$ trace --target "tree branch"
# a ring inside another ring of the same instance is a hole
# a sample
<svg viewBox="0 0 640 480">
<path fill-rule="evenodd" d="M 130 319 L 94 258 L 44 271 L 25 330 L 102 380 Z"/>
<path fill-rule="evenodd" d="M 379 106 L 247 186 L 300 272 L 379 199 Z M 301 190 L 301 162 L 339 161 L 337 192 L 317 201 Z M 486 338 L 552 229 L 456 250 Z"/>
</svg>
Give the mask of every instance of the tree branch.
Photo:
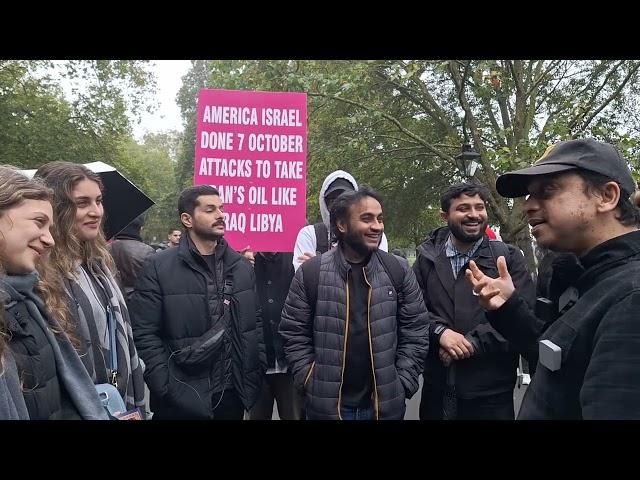
<svg viewBox="0 0 640 480">
<path fill-rule="evenodd" d="M 474 142 L 480 154 L 479 161 L 483 168 L 483 173 L 486 179 L 486 183 L 492 195 L 492 202 L 495 210 L 502 209 L 497 199 L 499 198 L 495 189 L 495 173 L 486 158 L 486 150 L 483 142 L 474 116 L 467 99 L 461 75 L 454 62 L 449 62 L 449 68 L 450 74 L 458 93 L 460 104 L 464 111 L 468 119 L 469 125 Z"/>
<path fill-rule="evenodd" d="M 436 148 L 424 139 L 407 129 L 394 117 L 371 106 L 352 100 L 333 95 L 315 92 L 308 92 L 308 96 L 314 96 L 328 98 L 346 103 L 366 110 L 376 112 L 393 124 L 404 134 L 416 141 L 429 151 L 455 164 L 455 159 L 451 156 Z"/>
<path fill-rule="evenodd" d="M 482 96 L 482 101 L 489 118 L 490 123 L 499 146 L 506 146 L 506 138 L 503 138 L 503 133 L 501 130 L 493 111 L 490 98 Z"/>
<path fill-rule="evenodd" d="M 631 78 L 637 72 L 640 67 L 640 63 L 636 63 L 630 70 L 626 76 L 623 81 L 613 93 L 604 101 L 602 105 L 593 112 L 582 124 L 581 128 L 578 129 L 579 132 L 584 132 L 593 119 L 616 98 L 618 97 L 620 93 L 624 88 Z"/>
<path fill-rule="evenodd" d="M 446 118 L 443 110 L 433 98 L 422 81 L 410 80 L 413 84 L 420 88 L 418 93 L 424 96 L 426 100 L 422 100 L 415 95 L 412 89 L 390 78 L 380 69 L 376 69 L 375 73 L 380 79 L 398 89 L 401 93 L 415 104 L 424 110 L 424 112 L 428 115 L 442 128 L 449 133 L 453 127 L 443 119 Z"/>
<path fill-rule="evenodd" d="M 534 81 L 526 95 L 530 95 L 534 90 L 538 88 L 543 81 L 548 77 L 555 68 L 559 68 L 563 61 L 556 61 L 551 63 L 549 67 L 548 67 L 542 75 L 538 76 L 534 75 Z M 541 60 L 539 65 L 542 66 L 544 61 Z"/>
<path fill-rule="evenodd" d="M 527 141 L 529 138 L 529 133 L 533 125 L 534 120 L 537 109 L 536 101 L 538 92 L 537 88 L 528 89 L 527 96 L 529 99 L 528 103 L 526 106 L 526 111 L 524 129 Z M 535 71 L 533 74 L 533 78 L 537 78 L 540 74 L 543 65 L 543 61 L 539 61 L 539 62 L 536 66 Z"/>
<path fill-rule="evenodd" d="M 611 76 L 615 73 L 619 66 L 623 64 L 624 60 L 617 63 L 619 64 L 613 66 L 610 71 L 606 74 L 604 79 L 601 83 L 592 94 L 584 107 L 581 107 L 580 111 L 568 122 L 569 129 L 571 130 L 577 125 L 580 120 L 584 118 L 587 113 L 593 106 L 597 98 L 600 93 L 607 85 Z M 586 92 L 586 86 L 585 89 L 581 90 L 580 93 Z M 593 84 L 593 78 L 588 84 L 589 85 Z"/>
</svg>

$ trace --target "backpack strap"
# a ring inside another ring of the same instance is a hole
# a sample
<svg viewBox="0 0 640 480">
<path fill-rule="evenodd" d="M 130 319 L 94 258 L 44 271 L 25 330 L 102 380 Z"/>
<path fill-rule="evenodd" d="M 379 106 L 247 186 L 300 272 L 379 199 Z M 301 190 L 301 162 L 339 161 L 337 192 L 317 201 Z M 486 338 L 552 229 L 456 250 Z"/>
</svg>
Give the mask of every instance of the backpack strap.
<svg viewBox="0 0 640 480">
<path fill-rule="evenodd" d="M 326 226 L 322 221 L 318 223 L 314 224 L 314 227 L 316 239 L 316 252 L 323 253 L 327 252 L 329 249 L 329 235 L 328 230 Z"/>
<path fill-rule="evenodd" d="M 317 302 L 319 282 L 321 258 L 322 254 L 319 254 L 305 262 L 300 267 L 303 271 L 303 280 L 307 299 L 312 311 L 313 316 L 315 313 L 315 307 Z M 398 259 L 392 254 L 378 250 L 379 257 L 384 268 L 391 279 L 393 285 L 398 295 L 402 292 L 402 286 L 404 278 L 404 271 Z"/>
<path fill-rule="evenodd" d="M 390 278 L 397 293 L 400 294 L 402 290 L 402 286 L 404 278 L 404 271 L 399 261 L 395 255 L 379 250 L 378 251 L 379 257 L 384 268 Z"/>
<path fill-rule="evenodd" d="M 507 266 L 509 266 L 511 254 L 510 250 L 507 244 L 501 241 L 497 240 L 489 240 L 489 246 L 494 262 L 497 262 L 497 258 L 500 256 L 504 256 Z"/>
<path fill-rule="evenodd" d="M 303 280 L 307 298 L 312 311 L 312 319 L 315 315 L 315 309 L 317 301 L 319 282 L 321 258 L 322 253 L 320 253 L 303 263 L 300 268 L 303 270 Z"/>
</svg>

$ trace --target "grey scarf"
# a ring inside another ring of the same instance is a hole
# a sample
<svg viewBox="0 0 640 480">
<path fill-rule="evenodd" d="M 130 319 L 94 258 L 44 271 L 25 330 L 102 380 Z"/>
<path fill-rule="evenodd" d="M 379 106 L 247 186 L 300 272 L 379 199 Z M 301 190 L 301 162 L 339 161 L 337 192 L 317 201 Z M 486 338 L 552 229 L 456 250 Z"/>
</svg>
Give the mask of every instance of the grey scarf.
<svg viewBox="0 0 640 480">
<path fill-rule="evenodd" d="M 101 344 L 88 349 L 85 363 L 90 369 L 90 375 L 95 383 L 106 383 L 111 377 L 110 344 L 105 307 L 101 302 L 101 293 L 106 296 L 116 321 L 116 344 L 118 389 L 124 400 L 128 410 L 145 406 L 144 395 L 144 380 L 143 376 L 144 366 L 137 353 L 133 339 L 133 335 L 126 303 L 114 278 L 107 268 L 100 264 L 93 267 L 90 274 L 79 265 L 75 272 L 75 280 L 67 283 L 68 292 L 77 310 L 78 327 L 77 332 L 89 346 L 93 341 L 89 331 L 94 328 Z M 92 275 L 101 287 L 102 293 L 96 290 L 96 286 L 89 275 Z M 94 358 L 97 354 L 101 358 Z"/>
<path fill-rule="evenodd" d="M 0 420 L 28 420 L 29 416 L 23 395 L 16 364 L 10 349 L 6 348 L 0 362 Z M 11 298 L 0 288 L 0 318 L 5 305 Z"/>
<path fill-rule="evenodd" d="M 0 373 L 0 420 L 29 420 L 29 416 L 20 384 L 17 368 L 10 350 L 6 350 L 2 360 L 2 370 Z"/>
<path fill-rule="evenodd" d="M 3 277 L 5 290 L 10 295 L 12 300 L 24 302 L 30 314 L 43 330 L 52 347 L 56 363 L 56 369 L 60 382 L 66 390 L 72 402 L 83 419 L 96 420 L 109 420 L 108 416 L 96 391 L 92 381 L 73 346 L 64 333 L 54 335 L 49 326 L 50 323 L 57 331 L 59 327 L 53 319 L 45 320 L 46 311 L 43 301 L 33 292 L 38 279 L 36 272 L 25 275 L 11 275 Z"/>
</svg>

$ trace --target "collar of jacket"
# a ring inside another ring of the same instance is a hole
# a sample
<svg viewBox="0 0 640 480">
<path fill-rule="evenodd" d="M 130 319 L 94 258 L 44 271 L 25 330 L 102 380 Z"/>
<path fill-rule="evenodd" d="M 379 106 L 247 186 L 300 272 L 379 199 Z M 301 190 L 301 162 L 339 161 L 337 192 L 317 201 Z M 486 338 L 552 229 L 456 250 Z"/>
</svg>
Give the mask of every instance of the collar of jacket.
<svg viewBox="0 0 640 480">
<path fill-rule="evenodd" d="M 208 269 L 208 265 L 206 261 L 199 252 L 187 232 L 181 237 L 178 249 L 178 256 L 189 265 L 193 268 L 199 271 Z M 228 244 L 223 237 L 218 242 L 215 250 L 216 262 L 223 261 L 223 269 L 226 277 L 226 272 L 232 269 L 239 260 L 243 257 L 228 246 Z"/>
<path fill-rule="evenodd" d="M 260 256 L 264 261 L 271 262 L 275 262 L 275 261 L 280 259 L 282 255 L 282 253 L 276 252 L 258 252 L 255 257 Z"/>
<path fill-rule="evenodd" d="M 450 234 L 450 230 L 447 226 L 443 226 L 436 229 L 432 232 L 429 238 L 418 247 L 418 252 L 425 256 L 430 261 L 435 262 L 436 258 L 444 251 L 446 241 Z M 481 244 L 473 255 L 473 259 L 479 267 L 496 268 L 495 263 L 489 245 L 490 240 L 485 234 Z M 451 260 L 447 258 L 448 262 Z"/>
<path fill-rule="evenodd" d="M 449 227 L 443 226 L 432 231 L 430 235 L 418 248 L 418 252 L 420 253 L 428 259 L 432 261 L 441 253 L 444 248 L 444 245 L 450 233 Z"/>
<path fill-rule="evenodd" d="M 351 266 L 345 258 L 341 247 L 339 243 L 338 246 L 329 252 L 333 252 L 334 257 L 334 261 L 337 267 L 339 273 L 343 279 L 347 279 L 347 272 L 351 270 Z M 373 262 L 377 261 L 377 250 L 372 253 L 364 267 L 366 273 L 370 272 L 370 269 L 373 264 Z"/>
<path fill-rule="evenodd" d="M 114 241 L 117 240 L 135 240 L 144 243 L 140 235 L 136 235 L 123 233 L 120 233 L 114 237 Z"/>
<path fill-rule="evenodd" d="M 19 275 L 2 275 L 0 278 L 0 290 L 7 294 L 10 298 L 8 299 L 3 295 L 5 302 L 7 306 L 16 302 L 20 302 L 31 301 L 36 307 L 42 317 L 48 324 L 50 321 L 43 300 L 35 292 L 35 287 L 39 279 L 37 272 L 31 272 L 31 273 Z M 24 322 L 28 320 L 25 318 L 20 319 L 10 316 L 7 320 L 10 329 L 16 331 L 24 328 Z"/>
<path fill-rule="evenodd" d="M 15 275 L 5 274 L 0 277 L 0 289 L 4 291 L 9 296 L 11 301 L 23 301 L 28 294 L 32 294 L 39 278 L 37 272 L 31 272 L 31 273 L 20 275 Z"/>
<path fill-rule="evenodd" d="M 640 229 L 608 240 L 600 244 L 595 247 L 585 255 L 579 258 L 580 263 L 586 269 L 577 282 L 579 290 L 589 286 L 595 278 L 605 271 L 626 263 L 632 258 L 640 254 Z"/>
</svg>

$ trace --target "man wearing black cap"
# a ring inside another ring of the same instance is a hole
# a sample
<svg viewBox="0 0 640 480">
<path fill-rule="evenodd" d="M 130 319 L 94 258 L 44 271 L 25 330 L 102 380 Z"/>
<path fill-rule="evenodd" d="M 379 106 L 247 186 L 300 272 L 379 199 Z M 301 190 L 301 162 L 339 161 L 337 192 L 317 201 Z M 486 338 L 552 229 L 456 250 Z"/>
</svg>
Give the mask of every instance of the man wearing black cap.
<svg viewBox="0 0 640 480">
<path fill-rule="evenodd" d="M 626 162 L 612 145 L 589 139 L 560 142 L 550 147 L 533 166 L 500 176 L 496 185 L 498 192 L 507 198 L 528 195 L 523 208 L 539 245 L 555 251 L 570 252 L 578 256 L 581 269 L 568 287 L 559 297 L 554 318 L 542 320 L 529 309 L 515 288 L 503 258 L 497 259 L 499 277 L 494 279 L 483 274 L 472 261 L 466 273 L 493 327 L 531 357 L 537 358 L 538 367 L 523 400 L 519 419 L 640 419 L 640 213 L 630 200 L 635 184 Z"/>
<path fill-rule="evenodd" d="M 330 217 L 329 213 L 331 206 L 337 197 L 346 191 L 353 191 L 359 188 L 353 176 L 342 170 L 336 170 L 328 175 L 324 181 L 319 194 L 319 204 L 322 221 L 313 225 L 308 225 L 304 227 L 299 231 L 294 248 L 293 263 L 295 270 L 299 268 L 301 264 L 318 253 L 323 253 L 329 250 L 335 243 L 331 237 L 330 232 L 329 224 Z M 383 233 L 379 247 L 382 251 L 388 251 L 388 244 L 386 236 Z"/>
</svg>

